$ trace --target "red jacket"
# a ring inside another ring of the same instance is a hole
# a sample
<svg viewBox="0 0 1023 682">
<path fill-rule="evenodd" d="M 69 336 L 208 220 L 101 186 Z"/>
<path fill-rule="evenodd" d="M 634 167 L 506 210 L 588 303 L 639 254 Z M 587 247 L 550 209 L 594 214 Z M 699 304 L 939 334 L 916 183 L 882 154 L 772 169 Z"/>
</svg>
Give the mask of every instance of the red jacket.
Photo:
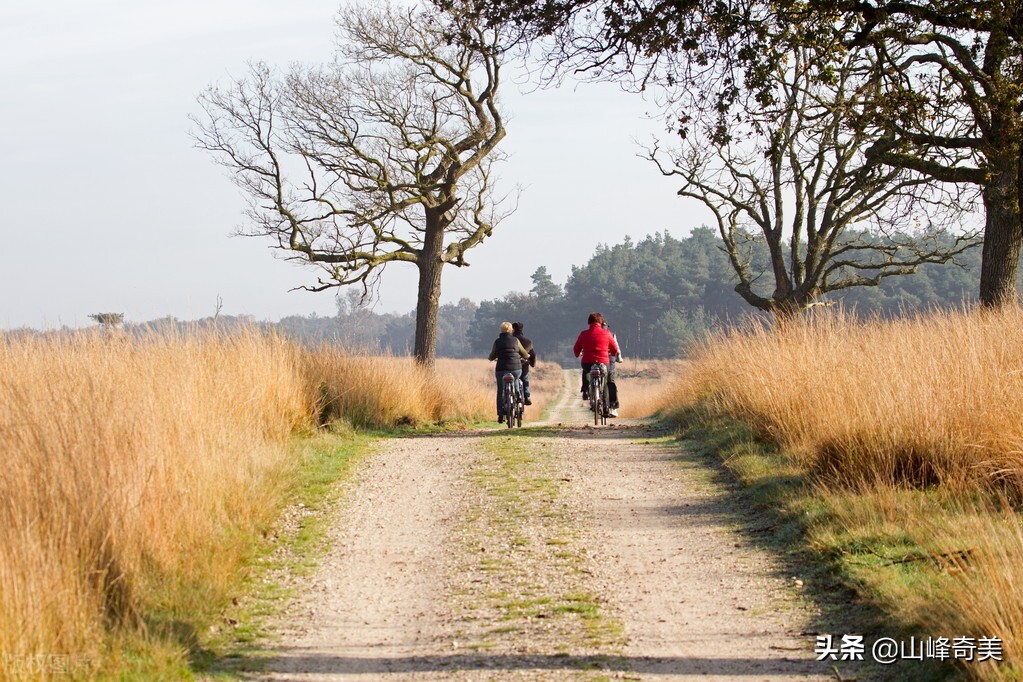
<svg viewBox="0 0 1023 682">
<path fill-rule="evenodd" d="M 617 355 L 620 351 L 611 333 L 598 323 L 589 324 L 589 328 L 581 332 L 578 337 L 573 349 L 575 357 L 582 355 L 582 362 L 587 364 L 598 363 L 609 364 L 609 355 Z"/>
</svg>

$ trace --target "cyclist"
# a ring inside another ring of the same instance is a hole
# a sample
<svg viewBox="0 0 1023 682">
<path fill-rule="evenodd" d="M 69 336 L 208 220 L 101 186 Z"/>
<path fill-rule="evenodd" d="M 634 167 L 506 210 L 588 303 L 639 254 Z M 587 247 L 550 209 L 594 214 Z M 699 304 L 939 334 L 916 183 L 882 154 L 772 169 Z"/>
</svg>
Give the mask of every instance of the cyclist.
<svg viewBox="0 0 1023 682">
<path fill-rule="evenodd" d="M 609 365 L 611 355 L 618 355 L 619 349 L 614 338 L 607 330 L 602 327 L 603 317 L 601 313 L 591 312 L 588 317 L 588 328 L 580 333 L 574 346 L 573 351 L 576 358 L 581 356 L 582 372 L 582 393 L 584 402 L 589 400 L 588 389 L 588 373 L 595 364 Z"/>
<path fill-rule="evenodd" d="M 531 340 L 523 336 L 524 323 L 515 321 L 512 325 L 513 331 L 513 335 L 520 343 L 527 352 L 529 356 L 529 360 L 522 360 L 521 364 L 522 370 L 521 378 L 523 389 L 524 404 L 528 406 L 532 404 L 530 398 L 530 388 L 529 373 L 530 367 L 535 367 L 536 359 L 536 354 Z"/>
<path fill-rule="evenodd" d="M 609 400 L 610 404 L 609 417 L 618 417 L 618 410 L 620 406 L 618 398 L 618 391 L 616 383 L 616 366 L 623 361 L 623 359 L 616 335 L 610 329 L 606 318 L 602 323 L 602 327 L 609 332 L 615 344 L 619 349 L 618 353 L 609 355 L 608 377 L 607 375 Z"/>
<path fill-rule="evenodd" d="M 497 361 L 495 373 L 497 385 L 497 402 L 498 422 L 503 423 L 506 417 L 511 417 L 505 414 L 505 402 L 503 375 L 511 373 L 515 378 L 516 383 L 520 382 L 523 360 L 528 361 L 529 355 L 518 340 L 512 334 L 512 323 L 503 321 L 500 326 L 500 334 L 493 344 L 489 357 L 490 361 Z"/>
</svg>

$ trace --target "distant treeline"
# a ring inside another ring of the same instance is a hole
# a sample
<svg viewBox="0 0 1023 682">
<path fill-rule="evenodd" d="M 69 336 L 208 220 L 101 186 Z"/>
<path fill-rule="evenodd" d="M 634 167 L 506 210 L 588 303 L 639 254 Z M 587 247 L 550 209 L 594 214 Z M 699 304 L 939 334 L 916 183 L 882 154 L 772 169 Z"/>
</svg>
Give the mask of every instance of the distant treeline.
<svg viewBox="0 0 1023 682">
<path fill-rule="evenodd" d="M 556 284 L 543 266 L 531 275 L 532 284 L 526 293 L 512 292 L 499 299 L 477 303 L 467 299 L 440 307 L 437 355 L 449 357 L 478 357 L 488 353 L 501 321 L 523 321 L 542 358 L 570 363 L 572 342 L 585 325 L 588 312 L 601 311 L 610 321 L 626 356 L 660 358 L 685 356 L 688 346 L 714 329 L 756 314 L 734 291 L 735 281 L 715 231 L 701 226 L 682 239 L 661 232 L 635 242 L 628 238 L 618 245 L 600 245 L 586 264 L 574 267 L 565 284 Z M 337 297 L 337 314 L 332 317 L 314 315 L 285 317 L 276 323 L 258 322 L 250 316 L 221 316 L 186 322 L 170 317 L 143 323 L 125 323 L 124 331 L 140 333 L 151 330 L 184 332 L 215 327 L 226 330 L 244 326 L 273 329 L 309 344 L 336 344 L 358 351 L 408 354 L 412 345 L 415 314 L 378 313 L 359 304 L 359 297 L 353 292 Z M 956 308 L 976 300 L 979 283 L 980 249 L 974 247 L 958 258 L 959 264 L 923 265 L 916 274 L 887 278 L 879 286 L 851 288 L 835 299 L 859 315 L 895 316 L 935 308 Z M 769 281 L 765 254 L 754 252 L 753 262 Z"/>
<path fill-rule="evenodd" d="M 549 358 L 570 360 L 570 347 L 590 311 L 600 311 L 608 318 L 627 356 L 662 358 L 684 356 L 693 342 L 705 336 L 709 331 L 759 315 L 734 292 L 735 280 L 716 231 L 702 226 L 680 240 L 667 233 L 651 235 L 636 243 L 627 238 L 615 246 L 602 245 L 585 265 L 574 267 L 564 287 L 553 282 L 544 267 L 532 274 L 533 287 L 526 293 L 511 293 L 499 300 L 481 302 L 468 332 L 472 348 L 478 355 L 489 348 L 500 320 L 515 319 L 526 322 L 526 333 Z M 954 308 L 977 300 L 981 249 L 972 247 L 959 257 L 957 263 L 923 265 L 915 274 L 886 278 L 879 286 L 851 288 L 830 299 L 861 315 L 895 316 L 936 308 Z M 771 280 L 766 250 L 753 248 L 753 271 L 764 273 L 765 289 Z"/>
</svg>

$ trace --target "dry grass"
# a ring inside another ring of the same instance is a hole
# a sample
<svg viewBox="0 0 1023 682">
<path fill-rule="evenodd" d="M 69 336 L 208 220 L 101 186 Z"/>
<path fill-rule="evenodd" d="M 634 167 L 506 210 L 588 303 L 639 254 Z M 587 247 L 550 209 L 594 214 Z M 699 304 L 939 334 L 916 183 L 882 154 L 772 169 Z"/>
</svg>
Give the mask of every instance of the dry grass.
<svg viewBox="0 0 1023 682">
<path fill-rule="evenodd" d="M 921 536 L 937 540 L 942 556 L 948 557 L 933 574 L 939 587 L 921 610 L 920 618 L 933 632 L 964 633 L 975 637 L 996 636 L 1002 639 L 1005 663 L 997 666 L 990 662 L 970 666 L 969 671 L 974 678 L 985 680 L 1019 680 L 1023 675 L 1023 529 L 1017 513 L 1004 508 L 979 510 L 975 507 L 967 507 L 961 515 L 951 518 L 947 515 L 931 517 Z M 962 553 L 964 547 L 972 549 L 967 556 Z"/>
<path fill-rule="evenodd" d="M 1018 513 L 997 498 L 989 501 L 945 495 L 940 491 L 921 492 L 887 485 L 856 492 L 821 491 L 817 492 L 832 518 L 811 528 L 808 537 L 828 555 L 842 554 L 852 560 L 845 570 L 852 583 L 861 587 L 869 600 L 891 615 L 895 623 L 906 624 L 933 638 L 1000 638 L 1004 663 L 975 662 L 961 666 L 966 677 L 983 680 L 1019 680 L 1023 671 L 1023 532 Z M 871 548 L 869 555 L 860 551 L 865 547 Z"/>
<path fill-rule="evenodd" d="M 321 421 L 344 419 L 354 426 L 379 428 L 400 425 L 414 426 L 451 420 L 476 420 L 484 417 L 486 396 L 476 377 L 483 374 L 485 362 L 439 359 L 434 373 L 425 371 L 416 365 L 411 358 L 386 356 L 347 356 L 326 349 L 306 354 L 306 367 L 309 382 L 318 383 L 318 390 L 323 397 Z"/>
<path fill-rule="evenodd" d="M 1023 495 L 1023 312 L 1017 307 L 1003 310 L 939 314 L 891 322 L 858 322 L 834 313 L 776 329 L 752 328 L 723 335 L 705 344 L 665 400 L 664 410 L 679 413 L 697 406 L 744 421 L 762 436 L 779 443 L 807 480 L 816 483 L 816 497 L 827 513 L 809 528 L 807 540 L 827 556 L 858 557 L 847 564 L 846 573 L 877 603 L 904 624 L 916 625 L 937 636 L 994 636 L 1003 638 L 1007 663 L 966 666 L 967 675 L 983 679 L 1019 679 L 1023 653 L 1023 534 L 1017 509 Z M 924 558 L 905 563 L 899 557 L 907 553 Z"/>
<path fill-rule="evenodd" d="M 703 347 L 666 402 L 670 405 L 687 405 L 699 399 L 710 401 L 718 410 L 750 422 L 760 433 L 777 441 L 820 477 L 846 483 L 884 482 L 1023 490 L 1023 320 L 1023 312 L 1014 308 L 998 312 L 935 315 L 891 322 L 859 322 L 831 314 L 776 330 L 757 328 L 715 339 Z"/>
<path fill-rule="evenodd" d="M 309 364 L 314 377 L 330 377 L 321 381 L 320 390 L 326 398 L 322 420 L 341 418 L 358 427 L 384 427 L 396 425 L 415 425 L 456 421 L 484 421 L 496 419 L 496 387 L 494 364 L 483 359 L 438 359 L 433 372 L 425 372 L 410 359 L 387 356 L 343 356 L 328 351 L 311 354 Z M 560 370 L 557 365 L 541 362 L 531 370 L 531 396 L 533 405 L 527 414 L 538 416 L 560 388 Z M 400 391 L 389 390 L 395 386 L 402 386 Z"/>
<path fill-rule="evenodd" d="M 311 351 L 278 338 L 246 333 L 224 338 L 155 336 L 143 339 L 85 334 L 53 338 L 0 341 L 0 444 L 5 457 L 0 480 L 0 679 L 48 677 L 45 668 L 55 660 L 51 677 L 62 677 L 68 665 L 84 676 L 79 662 L 116 659 L 119 633 L 159 635 L 159 622 L 185 621 L 223 601 L 244 562 L 254 527 L 272 520 L 284 504 L 286 472 L 296 466 L 289 443 L 295 434 L 338 418 L 358 426 L 395 426 L 488 416 L 493 400 L 486 363 L 440 361 L 434 375 L 404 359 L 347 357 L 328 349 Z"/>
<path fill-rule="evenodd" d="M 286 343 L 250 336 L 207 342 L 163 337 L 132 344 L 126 338 L 83 335 L 59 340 L 18 342 L 0 346 L 0 437 L 5 455 L 0 487 L 0 653 L 14 661 L 43 654 L 102 660 L 111 630 L 137 627 L 151 611 L 188 606 L 164 603 L 177 585 L 206 585 L 198 600 L 223 589 L 236 567 L 242 547 L 225 536 L 243 520 L 263 517 L 262 495 L 273 496 L 275 474 L 284 464 L 289 434 L 311 420 L 311 405 L 297 367 L 300 355 Z"/>
<path fill-rule="evenodd" d="M 616 381 L 619 391 L 619 401 L 621 405 L 619 416 L 625 418 L 642 418 L 651 417 L 661 409 L 674 385 L 685 370 L 688 361 L 682 360 L 641 360 L 629 359 L 616 367 Z"/>
</svg>

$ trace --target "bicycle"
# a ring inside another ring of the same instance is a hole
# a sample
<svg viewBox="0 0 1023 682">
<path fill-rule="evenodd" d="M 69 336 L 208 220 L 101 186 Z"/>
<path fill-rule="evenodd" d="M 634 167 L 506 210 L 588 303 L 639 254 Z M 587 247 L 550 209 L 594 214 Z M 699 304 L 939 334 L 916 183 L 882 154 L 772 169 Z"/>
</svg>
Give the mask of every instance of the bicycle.
<svg viewBox="0 0 1023 682">
<path fill-rule="evenodd" d="M 516 380 L 513 374 L 508 373 L 503 375 L 505 404 L 505 412 L 507 425 L 509 429 L 516 425 L 521 428 L 524 409 L 524 403 L 519 384 Z"/>
<path fill-rule="evenodd" d="M 589 392 L 590 408 L 594 415 L 594 425 L 606 425 L 608 416 L 608 394 L 606 376 L 606 366 L 602 364 L 594 364 L 589 372 Z"/>
</svg>

